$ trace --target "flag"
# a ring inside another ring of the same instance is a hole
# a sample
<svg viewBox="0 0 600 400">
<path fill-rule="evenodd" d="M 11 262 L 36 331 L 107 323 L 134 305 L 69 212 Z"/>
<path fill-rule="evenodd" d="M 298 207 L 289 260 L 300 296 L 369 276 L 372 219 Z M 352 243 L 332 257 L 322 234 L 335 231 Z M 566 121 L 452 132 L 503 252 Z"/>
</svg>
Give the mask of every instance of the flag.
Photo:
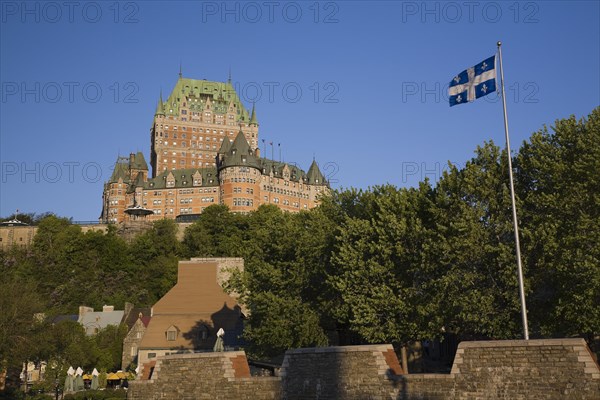
<svg viewBox="0 0 600 400">
<path fill-rule="evenodd" d="M 451 80 L 449 87 L 449 102 L 450 106 L 471 102 L 490 93 L 496 91 L 496 80 L 495 55 L 474 66 L 463 71 Z"/>
</svg>

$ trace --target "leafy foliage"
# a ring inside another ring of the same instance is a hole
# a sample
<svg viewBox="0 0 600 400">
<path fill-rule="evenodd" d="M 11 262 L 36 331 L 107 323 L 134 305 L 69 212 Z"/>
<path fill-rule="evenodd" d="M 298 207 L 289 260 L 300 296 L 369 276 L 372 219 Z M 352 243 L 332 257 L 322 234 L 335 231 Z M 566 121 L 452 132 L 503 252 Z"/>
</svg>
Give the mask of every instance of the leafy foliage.
<svg viewBox="0 0 600 400">
<path fill-rule="evenodd" d="M 0 359 L 13 362 L 49 355 L 83 365 L 117 365 L 119 330 L 102 332 L 93 343 L 74 326 L 57 324 L 45 342 L 35 333 L 47 329 L 30 318 L 36 312 L 75 313 L 79 305 L 98 307 L 106 303 L 121 308 L 125 301 L 151 306 L 175 284 L 178 259 L 193 257 L 244 257 L 245 271 L 233 272 L 226 289 L 236 292 L 249 310 L 245 332 L 252 354 L 267 357 L 292 347 L 338 344 L 391 342 L 398 344 L 441 336 L 446 331 L 463 337 L 520 338 L 521 326 L 506 152 L 490 141 L 477 148 L 474 157 L 461 169 L 450 166 L 435 186 L 426 181 L 415 188 L 396 188 L 387 184 L 363 190 L 336 190 L 322 198 L 318 208 L 293 214 L 265 204 L 247 215 L 233 214 L 223 205 L 208 206 L 197 221 L 187 228 L 180 242 L 175 222 L 162 220 L 128 244 L 115 232 L 87 232 L 52 214 L 36 220 L 38 230 L 31 248 L 13 248 L 0 252 Z M 526 288 L 532 337 L 586 335 L 589 339 L 600 333 L 600 134 L 600 107 L 580 122 L 571 117 L 533 134 L 514 158 Z"/>
</svg>

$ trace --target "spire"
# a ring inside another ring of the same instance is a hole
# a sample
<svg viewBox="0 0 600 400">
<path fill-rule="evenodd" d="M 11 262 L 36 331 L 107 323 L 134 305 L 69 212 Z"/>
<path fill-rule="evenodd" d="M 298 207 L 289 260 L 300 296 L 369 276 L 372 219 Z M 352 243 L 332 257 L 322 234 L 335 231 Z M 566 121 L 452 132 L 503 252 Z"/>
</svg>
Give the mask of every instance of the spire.
<svg viewBox="0 0 600 400">
<path fill-rule="evenodd" d="M 250 122 L 249 123 L 250 125 L 255 124 L 253 125 L 258 125 L 256 118 L 255 108 L 255 104 L 253 101 L 253 106 L 251 114 Z"/>
<path fill-rule="evenodd" d="M 164 112 L 164 108 L 162 96 L 162 88 L 160 94 L 160 95 L 156 110 L 155 115 L 165 115 Z"/>
<path fill-rule="evenodd" d="M 228 84 L 231 84 L 232 79 L 231 78 L 231 67 L 229 67 L 228 82 Z"/>
<path fill-rule="evenodd" d="M 182 77 L 182 64 L 180 60 L 179 73 L 179 79 L 183 78 Z"/>
<path fill-rule="evenodd" d="M 308 183 L 314 185 L 326 185 L 326 180 L 322 173 L 321 172 L 315 159 L 313 159 L 313 161 L 307 173 L 307 175 Z"/>
<path fill-rule="evenodd" d="M 255 154 L 251 149 L 245 136 L 242 130 L 240 130 L 235 138 L 233 142 L 229 143 L 229 139 L 225 138 L 219 152 L 219 159 L 220 161 L 218 165 L 219 170 L 223 168 L 234 166 L 247 166 L 260 169 L 260 164 L 259 160 Z"/>
<path fill-rule="evenodd" d="M 229 138 L 225 137 L 218 152 L 220 154 L 226 154 L 229 150 L 231 147 L 232 143 Z"/>
</svg>

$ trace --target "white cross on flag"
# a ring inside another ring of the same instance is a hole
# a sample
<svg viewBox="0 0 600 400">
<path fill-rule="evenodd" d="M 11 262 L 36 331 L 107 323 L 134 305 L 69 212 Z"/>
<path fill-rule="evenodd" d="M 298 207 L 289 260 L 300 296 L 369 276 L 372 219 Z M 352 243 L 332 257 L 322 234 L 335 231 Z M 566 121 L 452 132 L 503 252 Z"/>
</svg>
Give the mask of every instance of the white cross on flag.
<svg viewBox="0 0 600 400">
<path fill-rule="evenodd" d="M 450 106 L 471 102 L 490 93 L 496 91 L 496 80 L 495 55 L 478 64 L 463 71 L 451 80 L 449 87 L 449 100 Z"/>
</svg>

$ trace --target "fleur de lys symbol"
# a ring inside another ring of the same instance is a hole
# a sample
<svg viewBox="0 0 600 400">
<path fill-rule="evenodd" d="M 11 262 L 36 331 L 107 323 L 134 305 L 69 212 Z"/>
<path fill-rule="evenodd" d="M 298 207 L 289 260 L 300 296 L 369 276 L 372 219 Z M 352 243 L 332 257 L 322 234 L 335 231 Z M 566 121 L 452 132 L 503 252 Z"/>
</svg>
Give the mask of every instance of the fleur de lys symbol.
<svg viewBox="0 0 600 400">
<path fill-rule="evenodd" d="M 481 66 L 482 71 L 485 71 L 486 70 L 488 66 L 486 62 L 484 61 Z"/>
<path fill-rule="evenodd" d="M 481 91 L 484 93 L 486 93 L 488 89 L 487 84 L 486 86 L 485 82 L 481 88 Z"/>
<path fill-rule="evenodd" d="M 455 76 L 457 77 L 453 77 L 455 78 L 453 79 L 455 83 L 459 83 L 460 79 L 459 76 Z"/>
<path fill-rule="evenodd" d="M 456 99 L 457 103 L 461 103 L 462 101 L 462 97 L 460 94 Z"/>
</svg>

